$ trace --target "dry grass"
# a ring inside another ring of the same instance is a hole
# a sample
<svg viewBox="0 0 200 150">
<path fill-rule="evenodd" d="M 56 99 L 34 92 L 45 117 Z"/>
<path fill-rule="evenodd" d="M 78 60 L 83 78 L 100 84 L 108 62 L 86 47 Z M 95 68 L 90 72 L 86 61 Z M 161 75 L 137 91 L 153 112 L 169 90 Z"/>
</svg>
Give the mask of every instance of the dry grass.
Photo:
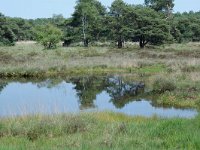
<svg viewBox="0 0 200 150">
<path fill-rule="evenodd" d="M 185 51 L 193 54 L 196 49 L 199 49 L 198 44 L 194 45 L 193 48 L 190 44 L 186 45 L 173 45 L 158 49 L 149 49 L 141 50 L 133 48 L 124 49 L 118 50 L 113 48 L 105 47 L 91 47 L 87 49 L 79 47 L 59 48 L 55 50 L 45 50 L 39 45 L 33 42 L 29 41 L 30 42 L 20 42 L 14 47 L 0 47 L 0 56 L 1 66 L 0 70 L 3 70 L 7 68 L 12 69 L 23 68 L 30 69 L 47 70 L 54 67 L 66 68 L 83 67 L 89 67 L 100 66 L 104 65 L 108 67 L 120 67 L 124 68 L 133 67 L 139 68 L 145 65 L 145 66 L 160 63 L 165 64 L 174 70 L 180 69 L 184 66 L 198 66 L 200 63 L 200 59 L 195 57 L 181 56 L 176 55 L 176 51 L 177 52 Z M 186 51 L 186 48 L 191 48 Z M 181 50 L 179 49 L 184 48 Z"/>
</svg>

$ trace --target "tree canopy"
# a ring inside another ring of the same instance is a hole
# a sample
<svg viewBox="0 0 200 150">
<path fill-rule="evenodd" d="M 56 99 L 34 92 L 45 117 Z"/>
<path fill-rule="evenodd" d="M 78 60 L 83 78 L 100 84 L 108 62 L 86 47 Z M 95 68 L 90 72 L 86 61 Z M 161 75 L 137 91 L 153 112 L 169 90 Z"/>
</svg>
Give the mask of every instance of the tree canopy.
<svg viewBox="0 0 200 150">
<path fill-rule="evenodd" d="M 114 0 L 109 8 L 107 8 L 101 4 L 98 0 L 77 0 L 74 12 L 71 18 L 65 18 L 61 15 L 55 14 L 50 18 L 27 19 L 6 17 L 0 13 L 0 45 L 14 45 L 15 41 L 28 40 L 38 40 L 38 37 L 45 47 L 55 47 L 55 44 L 48 44 L 44 42 L 53 38 L 57 42 L 49 42 L 52 43 L 57 43 L 59 38 L 64 41 L 63 46 L 68 46 L 72 43 L 82 43 L 82 45 L 86 47 L 95 42 L 106 42 L 115 44 L 118 48 L 122 48 L 127 41 L 132 42 L 136 42 L 142 49 L 147 45 L 158 45 L 170 42 L 181 42 L 200 41 L 200 12 L 178 13 L 173 13 L 174 4 L 174 0 L 144 0 L 144 5 L 131 5 L 126 3 L 122 0 Z"/>
<path fill-rule="evenodd" d="M 49 24 L 50 25 L 45 25 L 36 27 L 35 32 L 36 36 L 36 40 L 44 46 L 45 48 L 50 49 L 55 48 L 57 43 L 61 40 L 62 34 L 61 30 L 58 28 L 54 26 Z"/>
<path fill-rule="evenodd" d="M 159 45 L 169 41 L 170 37 L 169 28 L 170 28 L 167 23 L 165 18 L 161 15 L 155 11 L 151 9 L 144 7 L 140 6 L 142 7 L 131 7 L 132 11 L 128 13 L 126 18 L 127 18 L 132 21 L 132 26 L 128 27 L 131 29 L 132 29 L 131 37 L 134 42 L 139 42 L 140 47 L 143 48 L 146 44 Z"/>
<path fill-rule="evenodd" d="M 15 36 L 12 30 L 9 25 L 6 17 L 4 17 L 4 15 L 0 13 L 0 45 L 13 45 L 15 40 Z"/>
<path fill-rule="evenodd" d="M 101 3 L 95 0 L 78 0 L 75 9 L 75 11 L 72 16 L 72 22 L 69 24 L 72 26 L 76 28 L 77 28 L 78 33 L 76 34 L 79 34 L 84 43 L 84 46 L 88 47 L 89 40 L 94 39 L 98 40 L 99 39 L 99 35 L 101 31 L 101 20 L 102 18 L 105 14 L 106 9 L 101 4 Z"/>
</svg>

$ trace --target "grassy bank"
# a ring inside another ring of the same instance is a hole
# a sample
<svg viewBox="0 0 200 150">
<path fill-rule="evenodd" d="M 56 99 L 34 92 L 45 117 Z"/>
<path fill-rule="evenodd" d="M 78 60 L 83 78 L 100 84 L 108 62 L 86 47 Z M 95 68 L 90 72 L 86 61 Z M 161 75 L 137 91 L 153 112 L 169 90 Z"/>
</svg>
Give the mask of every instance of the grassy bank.
<svg viewBox="0 0 200 150">
<path fill-rule="evenodd" d="M 97 72 L 100 73 L 104 73 L 123 72 L 130 73 L 134 72 L 145 73 L 170 72 L 175 72 L 179 71 L 184 72 L 193 72 L 200 71 L 199 60 L 200 56 L 198 52 L 199 48 L 200 47 L 198 43 L 180 44 L 169 45 L 164 47 L 148 48 L 141 50 L 136 47 L 132 46 L 121 49 L 118 49 L 110 47 L 91 47 L 87 48 L 79 47 L 72 47 L 64 48 L 60 47 L 54 50 L 44 50 L 42 46 L 34 43 L 20 43 L 13 47 L 0 47 L 0 61 L 1 65 L 0 70 L 0 77 L 23 77 L 30 76 L 30 77 L 37 76 L 62 76 L 74 74 L 79 74 L 88 73 L 92 74 Z"/>
<path fill-rule="evenodd" d="M 194 119 L 160 119 L 156 117 L 151 118 L 131 117 L 125 116 L 121 114 L 107 113 L 96 113 L 94 114 L 81 114 L 77 116 L 70 115 L 50 116 L 40 116 L 2 119 L 0 121 L 0 149 L 51 149 L 128 149 L 194 149 L 200 149 L 200 120 L 199 116 Z"/>
</svg>

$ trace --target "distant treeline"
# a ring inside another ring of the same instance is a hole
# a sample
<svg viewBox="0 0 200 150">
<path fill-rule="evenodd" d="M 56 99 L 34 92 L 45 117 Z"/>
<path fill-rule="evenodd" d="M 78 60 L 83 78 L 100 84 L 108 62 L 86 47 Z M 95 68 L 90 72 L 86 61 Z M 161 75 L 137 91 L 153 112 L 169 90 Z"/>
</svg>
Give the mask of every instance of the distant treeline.
<svg viewBox="0 0 200 150">
<path fill-rule="evenodd" d="M 71 18 L 66 19 L 61 15 L 55 15 L 51 18 L 31 19 L 27 19 L 6 17 L 0 13 L 0 45 L 14 45 L 15 41 L 28 40 L 37 40 L 38 38 L 37 30 L 39 26 L 45 28 L 45 26 L 53 26 L 61 31 L 63 36 L 59 36 L 60 40 L 64 41 L 64 46 L 68 46 L 72 43 L 79 42 L 83 42 L 83 46 L 87 46 L 91 43 L 96 42 L 110 42 L 117 43 L 118 48 L 123 47 L 125 41 L 138 42 L 140 47 L 142 48 L 147 44 L 158 45 L 166 43 L 200 41 L 200 12 L 178 13 L 173 13 L 174 4 L 174 0 L 145 0 L 143 5 L 131 5 L 126 3 L 121 0 L 114 0 L 110 8 L 105 8 L 98 0 L 77 0 L 74 13 Z M 48 33 L 54 33 L 53 31 Z"/>
</svg>

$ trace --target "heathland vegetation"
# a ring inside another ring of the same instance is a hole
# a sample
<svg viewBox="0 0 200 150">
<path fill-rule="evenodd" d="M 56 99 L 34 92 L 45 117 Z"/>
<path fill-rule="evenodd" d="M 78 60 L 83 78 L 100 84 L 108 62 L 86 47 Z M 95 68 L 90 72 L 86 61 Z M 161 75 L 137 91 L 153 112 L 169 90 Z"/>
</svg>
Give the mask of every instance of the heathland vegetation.
<svg viewBox="0 0 200 150">
<path fill-rule="evenodd" d="M 198 150 L 200 147 L 200 138 L 199 140 L 200 130 L 199 126 L 200 122 L 199 116 L 194 119 L 161 119 L 156 117 L 152 118 L 132 117 L 121 114 L 110 113 L 104 112 L 105 113 L 83 114 L 77 116 L 71 115 L 41 116 L 25 116 L 17 118 L 3 119 L 0 122 L 0 149 L 4 150 L 17 149 L 29 149 L 33 150 L 38 149 L 73 149 L 80 150 L 84 149 L 91 150 L 95 149 L 100 150 L 104 149 L 108 150 L 113 149 L 118 150 L 125 149 L 123 150 L 138 149 L 153 149 L 151 150 L 159 149 L 194 149 Z"/>
<path fill-rule="evenodd" d="M 130 78 L 134 81 L 143 81 L 148 89 L 145 96 L 151 97 L 156 105 L 180 108 L 189 108 L 200 110 L 200 12 L 173 13 L 174 0 L 145 0 L 143 5 L 130 5 L 121 0 L 114 0 L 110 8 L 106 8 L 98 0 L 77 0 L 74 13 L 71 18 L 65 18 L 61 15 L 55 15 L 51 18 L 29 19 L 15 18 L 7 17 L 0 13 L 0 92 L 6 85 L 6 80 L 16 80 L 20 78 L 33 79 L 65 78 L 67 76 L 77 76 L 120 75 L 126 78 Z M 200 120 L 199 115 L 192 119 L 187 119 L 173 118 L 169 119 L 156 117 L 148 118 L 127 116 L 108 112 L 90 113 L 73 115 L 67 114 L 60 114 L 52 116 L 44 116 L 42 115 L 5 118 L 0 118 L 0 149 L 200 149 Z M 94 90 L 99 88 L 94 86 Z M 87 93 L 91 93 L 84 89 Z"/>
</svg>

